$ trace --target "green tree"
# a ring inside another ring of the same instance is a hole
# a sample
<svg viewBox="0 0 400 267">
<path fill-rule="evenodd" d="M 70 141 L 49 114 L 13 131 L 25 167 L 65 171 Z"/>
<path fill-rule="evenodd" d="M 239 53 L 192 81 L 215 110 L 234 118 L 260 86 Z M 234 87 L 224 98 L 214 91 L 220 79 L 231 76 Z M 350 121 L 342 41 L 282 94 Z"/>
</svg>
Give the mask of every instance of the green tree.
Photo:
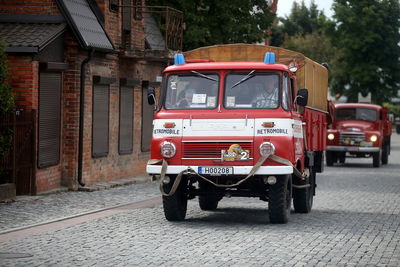
<svg viewBox="0 0 400 267">
<path fill-rule="evenodd" d="M 10 85 L 7 82 L 8 73 L 7 64 L 7 56 L 5 52 L 5 47 L 4 42 L 0 39 L 0 120 L 8 113 L 12 111 L 14 107 L 14 97 L 12 93 Z M 6 127 L 2 126 L 0 128 L 0 160 L 7 156 L 9 152 L 11 144 L 12 138 L 12 134 L 11 130 Z"/>
<path fill-rule="evenodd" d="M 399 31 L 400 25 L 400 5 L 398 0 L 335 0 L 333 7 L 335 13 L 334 17 L 337 23 L 337 28 L 332 38 L 335 43 L 340 50 L 340 65 L 334 79 L 332 85 L 334 93 L 339 93 L 347 96 L 349 102 L 356 102 L 359 91 L 365 95 L 371 91 L 373 102 L 380 104 L 396 94 L 400 84 L 400 66 L 399 62 L 400 54 L 400 35 Z"/>
<path fill-rule="evenodd" d="M 325 28 L 326 28 L 329 21 L 324 14 L 323 11 L 318 10 L 317 6 L 313 0 L 310 4 L 309 8 L 305 5 L 304 0 L 299 3 L 293 2 L 290 14 L 284 18 L 280 17 L 277 24 L 273 26 L 272 31 L 271 41 L 271 45 L 276 46 L 281 46 L 287 38 L 300 35 L 304 37 L 307 34 L 311 34 L 314 32 L 321 32 Z"/>
<path fill-rule="evenodd" d="M 339 66 L 338 61 L 339 50 L 333 45 L 330 38 L 323 32 L 314 31 L 311 33 L 306 33 L 304 36 L 300 33 L 294 36 L 290 37 L 286 37 L 284 42 L 281 46 L 287 49 L 299 52 L 311 59 L 319 63 L 328 63 L 329 69 L 329 84 L 331 84 L 334 79 L 337 68 Z"/>
<path fill-rule="evenodd" d="M 233 1 L 195 0 L 193 1 L 177 0 L 146 0 L 147 6 L 169 6 L 175 8 L 184 12 L 184 17 L 183 50 L 189 50 L 204 46 L 219 44 L 240 43 L 253 43 L 263 41 L 266 37 L 266 31 L 273 21 L 275 17 L 270 11 L 266 0 Z"/>
</svg>

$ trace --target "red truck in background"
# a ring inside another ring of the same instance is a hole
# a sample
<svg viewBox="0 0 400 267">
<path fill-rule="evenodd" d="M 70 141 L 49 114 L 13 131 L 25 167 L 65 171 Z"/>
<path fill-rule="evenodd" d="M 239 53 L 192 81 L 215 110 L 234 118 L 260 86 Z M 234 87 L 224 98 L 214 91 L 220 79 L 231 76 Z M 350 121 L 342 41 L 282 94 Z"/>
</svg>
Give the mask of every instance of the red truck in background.
<svg viewBox="0 0 400 267">
<path fill-rule="evenodd" d="M 355 157 L 372 157 L 374 167 L 379 167 L 383 164 L 387 164 L 390 152 L 390 148 L 392 128 L 392 123 L 388 118 L 388 112 L 387 108 L 378 105 L 354 103 L 338 104 L 334 104 L 330 101 L 330 116 L 331 122 L 328 126 L 327 137 L 326 160 L 327 166 L 332 166 L 335 162 L 345 163 L 345 159 L 350 156 Z"/>
<path fill-rule="evenodd" d="M 153 134 L 151 146 L 151 156 L 146 169 L 149 175 L 161 175 L 160 189 L 163 195 L 163 206 L 166 219 L 172 221 L 179 221 L 185 219 L 188 199 L 199 197 L 200 208 L 204 210 L 215 210 L 223 197 L 255 197 L 268 202 L 269 219 L 271 223 L 286 223 L 290 214 L 292 198 L 295 212 L 307 213 L 311 211 L 316 184 L 316 172 L 323 172 L 323 157 L 326 145 L 327 95 L 328 72 L 326 68 L 296 52 L 274 47 L 259 45 L 235 44 L 200 48 L 175 56 L 175 64 L 166 68 L 164 73 L 158 109 L 153 121 Z M 261 96 L 272 83 L 274 99 L 268 99 Z M 149 104 L 155 103 L 154 90 L 150 89 L 148 93 Z"/>
</svg>

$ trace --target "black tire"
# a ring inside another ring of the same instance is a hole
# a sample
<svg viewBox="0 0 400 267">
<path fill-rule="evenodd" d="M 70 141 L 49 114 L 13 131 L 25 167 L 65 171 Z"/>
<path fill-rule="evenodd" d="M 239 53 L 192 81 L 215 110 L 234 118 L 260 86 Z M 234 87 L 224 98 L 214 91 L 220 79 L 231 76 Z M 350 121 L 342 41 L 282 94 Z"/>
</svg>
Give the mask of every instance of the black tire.
<svg viewBox="0 0 400 267">
<path fill-rule="evenodd" d="M 187 194 L 187 181 L 183 176 L 182 179 L 175 193 L 171 196 L 162 196 L 163 202 L 163 206 L 165 218 L 169 221 L 181 221 L 185 219 L 187 208 L 187 203 L 188 199 Z M 169 193 L 170 190 L 176 177 L 170 177 L 171 180 L 169 184 L 163 185 L 164 192 Z"/>
<path fill-rule="evenodd" d="M 389 149 L 390 149 L 388 145 L 384 145 L 382 152 L 382 160 L 381 158 L 382 164 L 386 165 L 387 164 L 388 164 Z"/>
<path fill-rule="evenodd" d="M 277 183 L 271 186 L 269 190 L 269 218 L 271 223 L 278 224 L 287 223 L 289 217 L 291 205 L 292 195 L 292 184 L 291 175 L 281 175 L 277 177 Z"/>
<path fill-rule="evenodd" d="M 378 152 L 373 153 L 373 167 L 379 167 L 381 166 L 381 162 L 382 152 L 381 150 Z"/>
<path fill-rule="evenodd" d="M 294 209 L 296 213 L 308 213 L 311 211 L 313 203 L 313 199 L 315 186 L 315 178 L 316 174 L 314 171 L 310 170 L 310 177 L 305 180 L 299 180 L 296 185 L 304 185 L 308 184 L 311 186 L 307 188 L 294 188 L 293 191 L 293 199 Z"/>
<path fill-rule="evenodd" d="M 339 163 L 344 164 L 345 162 L 346 156 L 346 152 L 340 152 L 342 153 L 338 154 L 338 157 Z"/>
<path fill-rule="evenodd" d="M 334 152 L 330 151 L 326 151 L 326 165 L 329 166 L 333 166 L 333 164 L 336 160 L 335 159 Z"/>
<path fill-rule="evenodd" d="M 218 205 L 218 203 L 221 199 L 221 197 L 217 196 L 217 191 L 215 187 L 211 184 L 207 182 L 199 182 L 200 190 L 207 193 L 207 195 L 200 195 L 199 198 L 199 205 L 202 210 L 208 210 L 206 211 L 216 210 Z"/>
<path fill-rule="evenodd" d="M 210 211 L 212 210 L 216 210 L 218 205 L 218 199 L 214 196 L 199 196 L 199 205 L 202 210 Z"/>
</svg>

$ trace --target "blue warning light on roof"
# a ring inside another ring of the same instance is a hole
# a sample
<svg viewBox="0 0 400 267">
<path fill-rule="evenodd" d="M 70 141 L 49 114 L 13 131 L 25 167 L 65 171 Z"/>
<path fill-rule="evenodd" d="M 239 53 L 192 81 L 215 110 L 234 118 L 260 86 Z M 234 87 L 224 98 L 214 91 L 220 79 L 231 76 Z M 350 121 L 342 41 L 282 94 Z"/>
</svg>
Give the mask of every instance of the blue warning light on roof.
<svg viewBox="0 0 400 267">
<path fill-rule="evenodd" d="M 264 63 L 273 64 L 275 64 L 275 54 L 272 52 L 266 52 L 264 60 Z"/>
<path fill-rule="evenodd" d="M 184 55 L 181 53 L 177 53 L 179 54 L 175 54 L 174 59 L 174 64 L 177 65 L 185 64 L 185 62 Z"/>
</svg>

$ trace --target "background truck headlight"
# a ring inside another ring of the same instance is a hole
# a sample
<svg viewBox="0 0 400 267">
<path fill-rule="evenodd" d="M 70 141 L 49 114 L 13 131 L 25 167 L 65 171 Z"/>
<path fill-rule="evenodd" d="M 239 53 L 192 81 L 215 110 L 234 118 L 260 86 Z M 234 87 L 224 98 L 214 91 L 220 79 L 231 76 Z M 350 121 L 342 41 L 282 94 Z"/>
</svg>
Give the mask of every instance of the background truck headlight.
<svg viewBox="0 0 400 267">
<path fill-rule="evenodd" d="M 327 137 L 329 140 L 333 140 L 334 138 L 334 134 L 330 133 L 330 135 L 329 133 Z"/>
<path fill-rule="evenodd" d="M 273 144 L 269 142 L 265 142 L 261 144 L 259 148 L 259 152 L 261 156 L 263 156 L 269 153 L 271 155 L 273 155 L 275 152 L 275 148 Z"/>
<path fill-rule="evenodd" d="M 170 142 L 166 141 L 164 141 L 161 145 L 161 155 L 166 158 L 172 158 L 176 153 L 176 148 L 174 144 Z"/>
<path fill-rule="evenodd" d="M 377 136 L 376 135 L 372 135 L 370 138 L 371 143 L 372 142 L 376 142 L 377 140 Z"/>
</svg>

